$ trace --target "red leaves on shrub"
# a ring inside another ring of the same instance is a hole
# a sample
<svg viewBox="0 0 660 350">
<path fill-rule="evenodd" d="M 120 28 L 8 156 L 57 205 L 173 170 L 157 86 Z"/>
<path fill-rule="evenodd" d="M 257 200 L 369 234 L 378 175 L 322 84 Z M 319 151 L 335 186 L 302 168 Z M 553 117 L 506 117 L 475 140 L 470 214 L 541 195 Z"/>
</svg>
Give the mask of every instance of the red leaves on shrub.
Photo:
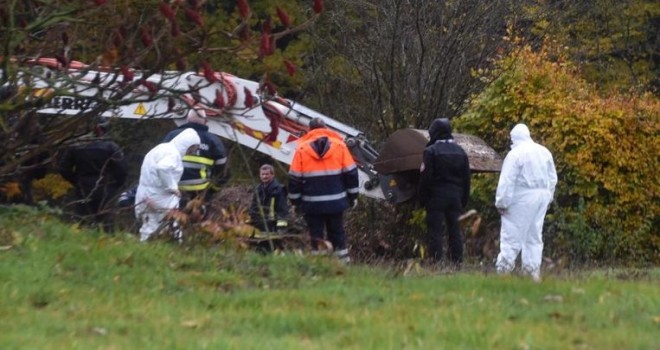
<svg viewBox="0 0 660 350">
<path fill-rule="evenodd" d="M 124 82 L 128 82 L 133 81 L 134 77 L 134 72 L 129 69 L 128 66 L 124 65 L 123 64 L 120 68 L 120 70 L 122 74 L 124 77 Z"/>
<path fill-rule="evenodd" d="M 271 36 L 267 33 L 262 33 L 262 35 L 260 45 L 259 56 L 262 57 L 268 56 L 274 52 L 272 45 Z"/>
<path fill-rule="evenodd" d="M 151 47 L 153 44 L 153 38 L 150 32 L 150 29 L 146 26 L 145 26 L 140 29 L 140 37 L 142 44 L 146 47 Z"/>
<path fill-rule="evenodd" d="M 282 9 L 279 7 L 277 7 L 276 10 L 277 15 L 282 25 L 288 28 L 291 26 L 291 21 L 289 16 L 286 11 Z"/>
<path fill-rule="evenodd" d="M 272 117 L 274 118 L 269 118 L 270 120 L 270 124 L 271 132 L 266 136 L 265 141 L 269 142 L 273 142 L 277 140 L 277 137 L 279 133 L 279 125 L 280 123 L 279 118 Z"/>
<path fill-rule="evenodd" d="M 239 0 L 238 2 L 239 16 L 243 19 L 245 20 L 250 14 L 251 10 L 247 2 L 247 0 Z"/>
<path fill-rule="evenodd" d="M 324 7 L 323 2 L 323 0 L 314 0 L 313 9 L 316 14 L 318 14 L 322 12 Z"/>
<path fill-rule="evenodd" d="M 218 81 L 218 79 L 216 78 L 214 70 L 211 68 L 210 64 L 206 61 L 205 60 L 202 64 L 203 74 L 206 79 L 210 83 L 214 83 Z"/>
<path fill-rule="evenodd" d="M 194 23 L 198 26 L 201 27 L 204 25 L 203 20 L 201 13 L 197 10 L 190 8 L 189 8 L 185 10 L 186 18 L 190 21 Z"/>
<path fill-rule="evenodd" d="M 113 36 L 112 42 L 114 47 L 117 48 L 121 45 L 124 40 L 124 38 L 120 31 L 116 29 L 113 31 L 112 38 Z"/>
<path fill-rule="evenodd" d="M 215 98 L 213 102 L 214 106 L 215 106 L 220 109 L 223 109 L 225 106 L 226 105 L 225 100 L 223 94 L 220 90 L 216 90 L 215 94 Z"/>
<path fill-rule="evenodd" d="M 143 79 L 143 80 L 140 81 L 140 84 L 144 86 L 151 94 L 155 94 L 156 93 L 158 89 L 157 85 L 153 82 L 149 81 Z"/>
<path fill-rule="evenodd" d="M 287 60 L 285 60 L 284 63 L 285 64 L 288 75 L 291 76 L 295 75 L 297 68 L 291 61 Z"/>
<path fill-rule="evenodd" d="M 262 24 L 262 33 L 265 33 L 270 34 L 272 31 L 272 21 L 270 16 L 268 16 L 264 21 Z"/>
<path fill-rule="evenodd" d="M 247 87 L 244 87 L 245 101 L 244 101 L 246 108 L 251 108 L 254 104 L 255 102 L 254 97 L 251 92 Z"/>
<path fill-rule="evenodd" d="M 99 6 L 102 6 L 106 4 L 107 2 L 107 0 L 94 0 L 94 3 Z"/>
<path fill-rule="evenodd" d="M 175 21 L 175 13 L 173 9 L 169 4 L 165 2 L 161 2 L 159 6 L 159 10 L 162 15 L 170 21 L 173 22 Z"/>
<path fill-rule="evenodd" d="M 270 80 L 267 80 L 262 83 L 262 90 L 269 94 L 271 96 L 276 94 L 276 89 L 274 85 Z"/>
</svg>

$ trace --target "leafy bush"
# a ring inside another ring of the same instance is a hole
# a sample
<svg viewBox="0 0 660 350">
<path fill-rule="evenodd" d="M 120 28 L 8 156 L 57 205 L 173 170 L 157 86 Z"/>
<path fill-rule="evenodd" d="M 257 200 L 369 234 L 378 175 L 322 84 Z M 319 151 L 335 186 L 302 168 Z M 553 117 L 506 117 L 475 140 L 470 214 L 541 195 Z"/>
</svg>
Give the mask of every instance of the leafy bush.
<svg viewBox="0 0 660 350">
<path fill-rule="evenodd" d="M 658 173 L 660 161 L 659 120 L 660 101 L 654 95 L 599 96 L 593 87 L 580 78 L 580 71 L 564 58 L 561 50 L 553 50 L 547 45 L 536 52 L 526 45 L 496 62 L 492 70 L 479 72 L 482 78 L 492 80 L 491 85 L 474 99 L 468 111 L 455 121 L 457 130 L 478 135 L 504 154 L 509 144 L 509 132 L 516 123 L 526 123 L 530 128 L 533 138 L 550 149 L 554 156 L 559 178 L 555 201 L 546 220 L 546 236 L 551 238 L 548 251 L 558 255 L 586 260 L 617 261 L 633 264 L 660 263 L 660 237 L 658 233 L 660 205 L 658 195 L 660 188 Z M 476 187 L 480 186 L 480 179 L 476 179 Z"/>
<path fill-rule="evenodd" d="M 61 198 L 67 194 L 73 187 L 70 183 L 63 179 L 60 175 L 56 174 L 47 174 L 44 178 L 33 181 L 33 190 L 35 193 L 35 197 L 39 200 L 51 199 L 56 200 Z"/>
</svg>

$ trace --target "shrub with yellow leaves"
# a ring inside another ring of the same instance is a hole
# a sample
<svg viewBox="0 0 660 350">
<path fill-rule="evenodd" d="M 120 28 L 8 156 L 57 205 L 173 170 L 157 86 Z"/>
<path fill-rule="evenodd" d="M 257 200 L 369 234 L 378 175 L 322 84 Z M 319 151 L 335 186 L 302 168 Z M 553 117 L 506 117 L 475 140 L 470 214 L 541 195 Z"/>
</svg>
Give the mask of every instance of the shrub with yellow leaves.
<svg viewBox="0 0 660 350">
<path fill-rule="evenodd" d="M 41 179 L 33 181 L 33 192 L 36 200 L 59 199 L 66 195 L 73 187 L 69 182 L 64 179 L 58 174 L 48 174 Z"/>
<path fill-rule="evenodd" d="M 493 70 L 484 72 L 482 77 L 493 81 L 484 92 L 474 98 L 468 111 L 454 122 L 456 130 L 480 136 L 504 155 L 508 149 L 510 129 L 521 121 L 529 126 L 534 140 L 546 146 L 554 154 L 559 180 L 554 203 L 546 219 L 545 237 L 546 253 L 569 257 L 575 260 L 594 262 L 616 261 L 635 265 L 660 262 L 660 234 L 657 229 L 660 225 L 660 176 L 660 101 L 656 95 L 631 93 L 627 95 L 600 96 L 595 88 L 581 79 L 579 69 L 564 58 L 562 51 L 547 45 L 537 51 L 526 45 L 497 62 Z M 481 210 L 493 210 L 492 205 L 494 188 L 490 188 L 488 201 L 483 201 Z M 479 179 L 474 187 L 479 188 Z"/>
</svg>

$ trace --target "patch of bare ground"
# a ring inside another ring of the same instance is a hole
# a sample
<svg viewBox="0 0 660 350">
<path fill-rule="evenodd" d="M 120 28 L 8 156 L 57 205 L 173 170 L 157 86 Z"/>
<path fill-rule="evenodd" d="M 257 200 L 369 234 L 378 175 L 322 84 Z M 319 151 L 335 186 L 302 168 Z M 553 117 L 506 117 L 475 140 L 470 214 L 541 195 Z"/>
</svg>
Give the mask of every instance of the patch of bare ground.
<svg viewBox="0 0 660 350">
<path fill-rule="evenodd" d="M 231 186 L 223 186 L 221 190 L 214 194 L 212 201 L 213 207 L 224 208 L 228 208 L 233 207 L 237 209 L 242 208 L 248 209 L 251 203 L 253 192 L 253 186 L 247 185 L 235 185 Z"/>
</svg>

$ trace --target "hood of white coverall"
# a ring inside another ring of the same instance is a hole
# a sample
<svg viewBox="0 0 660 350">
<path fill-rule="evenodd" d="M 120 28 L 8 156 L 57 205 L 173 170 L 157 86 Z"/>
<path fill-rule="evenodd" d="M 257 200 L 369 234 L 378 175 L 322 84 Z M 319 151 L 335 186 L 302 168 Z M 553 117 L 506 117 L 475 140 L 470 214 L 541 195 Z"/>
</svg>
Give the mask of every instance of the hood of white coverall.
<svg viewBox="0 0 660 350">
<path fill-rule="evenodd" d="M 532 141 L 531 135 L 529 130 L 527 126 L 523 124 L 516 124 L 510 133 L 512 144 L 512 148 L 518 145 L 523 142 L 527 142 Z"/>
<path fill-rule="evenodd" d="M 185 129 L 170 141 L 176 148 L 179 152 L 182 157 L 186 154 L 186 152 L 191 146 L 200 144 L 201 141 L 199 136 L 195 130 L 191 128 Z"/>
<path fill-rule="evenodd" d="M 496 193 L 496 208 L 508 208 L 512 205 L 520 202 L 520 196 L 524 196 L 525 192 L 529 190 L 545 189 L 549 191 L 550 201 L 557 182 L 557 177 L 552 155 L 545 147 L 533 142 L 528 127 L 523 124 L 518 124 L 510 131 L 512 146 L 503 163 Z"/>
</svg>

